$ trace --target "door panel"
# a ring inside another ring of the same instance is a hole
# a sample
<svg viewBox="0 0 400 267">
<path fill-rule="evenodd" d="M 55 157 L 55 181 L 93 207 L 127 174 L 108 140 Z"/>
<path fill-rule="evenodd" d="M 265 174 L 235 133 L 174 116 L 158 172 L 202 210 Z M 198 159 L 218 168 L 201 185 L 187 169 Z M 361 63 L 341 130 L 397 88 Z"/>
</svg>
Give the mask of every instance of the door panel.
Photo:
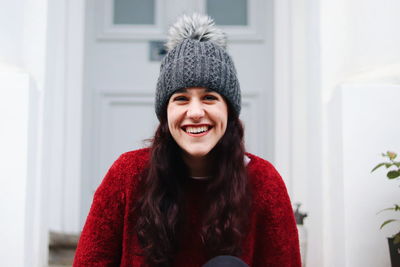
<svg viewBox="0 0 400 267">
<path fill-rule="evenodd" d="M 247 0 L 219 0 L 217 1 L 213 0 L 206 0 L 206 13 L 213 17 L 217 25 L 236 26 L 248 26 L 248 17 L 247 19 L 248 14 L 247 10 L 248 2 Z M 229 6 L 229 12 L 227 12 L 227 6 Z"/>
<path fill-rule="evenodd" d="M 154 103 L 152 95 L 143 95 L 131 93 L 109 93 L 100 95 L 99 106 L 101 110 L 99 116 L 99 131 L 97 137 L 97 142 L 94 153 L 97 157 L 98 167 L 92 181 L 93 187 L 93 191 L 99 182 L 98 178 L 105 174 L 112 163 L 121 153 L 143 147 L 148 144 L 147 140 L 152 137 L 158 124 L 156 116 L 154 112 Z"/>
<path fill-rule="evenodd" d="M 113 24 L 122 24 L 127 25 L 125 24 L 138 25 L 155 25 L 155 19 L 156 9 L 155 0 L 115 0 L 112 2 L 113 6 Z"/>
</svg>

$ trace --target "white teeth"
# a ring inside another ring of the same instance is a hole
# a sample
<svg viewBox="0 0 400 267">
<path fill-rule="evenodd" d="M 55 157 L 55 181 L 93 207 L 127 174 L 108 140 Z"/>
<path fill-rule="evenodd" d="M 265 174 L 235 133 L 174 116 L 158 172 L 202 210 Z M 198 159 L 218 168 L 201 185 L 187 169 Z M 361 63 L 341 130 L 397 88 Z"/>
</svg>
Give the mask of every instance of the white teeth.
<svg viewBox="0 0 400 267">
<path fill-rule="evenodd" d="M 199 127 L 186 127 L 186 132 L 194 134 L 200 133 L 204 132 L 208 130 L 208 126 L 203 126 Z"/>
</svg>

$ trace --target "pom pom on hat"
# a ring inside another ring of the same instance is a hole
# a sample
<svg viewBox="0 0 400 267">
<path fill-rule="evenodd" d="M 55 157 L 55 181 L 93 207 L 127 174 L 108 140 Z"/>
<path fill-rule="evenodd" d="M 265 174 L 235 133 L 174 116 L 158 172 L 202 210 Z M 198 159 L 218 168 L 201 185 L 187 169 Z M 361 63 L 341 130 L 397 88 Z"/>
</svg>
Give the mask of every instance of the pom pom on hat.
<svg viewBox="0 0 400 267">
<path fill-rule="evenodd" d="M 167 51 L 170 51 L 186 39 L 191 39 L 201 41 L 210 41 L 219 46 L 226 49 L 226 45 L 227 41 L 226 34 L 221 30 L 215 26 L 214 20 L 210 17 L 206 15 L 202 15 L 197 13 L 195 13 L 191 16 L 184 15 L 178 19 L 176 23 L 171 26 L 168 32 L 168 40 L 166 44 Z"/>
</svg>

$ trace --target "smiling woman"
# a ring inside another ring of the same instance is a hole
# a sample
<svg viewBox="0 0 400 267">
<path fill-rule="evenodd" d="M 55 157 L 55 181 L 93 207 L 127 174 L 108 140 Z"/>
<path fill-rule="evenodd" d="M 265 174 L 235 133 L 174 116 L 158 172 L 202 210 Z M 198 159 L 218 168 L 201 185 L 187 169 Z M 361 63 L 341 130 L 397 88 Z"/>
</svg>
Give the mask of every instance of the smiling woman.
<svg viewBox="0 0 400 267">
<path fill-rule="evenodd" d="M 270 163 L 258 157 L 245 152 L 243 137 L 243 128 L 239 117 L 241 106 L 241 91 L 231 56 L 225 51 L 226 39 L 224 33 L 217 29 L 209 17 L 195 14 L 191 17 L 183 16 L 170 28 L 167 54 L 162 61 L 156 92 L 155 110 L 160 123 L 149 148 L 128 152 L 122 155 L 112 166 L 95 194 L 92 206 L 80 238 L 73 266 L 183 266 L 187 267 L 244 266 L 300 267 L 298 235 L 290 202 L 285 186 L 280 176 Z"/>
<path fill-rule="evenodd" d="M 216 92 L 203 88 L 192 87 L 177 91 L 170 98 L 167 109 L 168 126 L 171 134 L 174 139 L 183 151 L 183 158 L 186 164 L 190 165 L 197 161 L 203 161 L 205 162 L 209 160 L 209 152 L 213 149 L 224 134 L 226 129 L 228 117 L 228 107 L 226 102 L 222 96 Z M 192 176 L 199 176 L 193 173 Z"/>
</svg>

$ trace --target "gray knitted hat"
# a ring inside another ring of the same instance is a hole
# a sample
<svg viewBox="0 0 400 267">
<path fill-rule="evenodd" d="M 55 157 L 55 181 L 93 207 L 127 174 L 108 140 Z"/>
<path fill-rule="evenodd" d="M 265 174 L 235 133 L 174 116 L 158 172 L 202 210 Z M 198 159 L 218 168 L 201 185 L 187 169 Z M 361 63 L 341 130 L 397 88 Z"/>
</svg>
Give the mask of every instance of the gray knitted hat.
<svg viewBox="0 0 400 267">
<path fill-rule="evenodd" d="M 214 22 L 210 17 L 197 14 L 191 16 L 183 16 L 169 29 L 168 40 L 166 46 L 168 52 L 161 62 L 160 73 L 157 84 L 156 94 L 155 109 L 158 118 L 160 119 L 166 108 L 170 96 L 177 90 L 192 87 L 203 87 L 214 90 L 225 97 L 238 116 L 241 108 L 241 96 L 240 87 L 233 62 L 231 58 L 225 49 L 226 45 L 226 36 L 220 29 L 216 28 Z"/>
</svg>

